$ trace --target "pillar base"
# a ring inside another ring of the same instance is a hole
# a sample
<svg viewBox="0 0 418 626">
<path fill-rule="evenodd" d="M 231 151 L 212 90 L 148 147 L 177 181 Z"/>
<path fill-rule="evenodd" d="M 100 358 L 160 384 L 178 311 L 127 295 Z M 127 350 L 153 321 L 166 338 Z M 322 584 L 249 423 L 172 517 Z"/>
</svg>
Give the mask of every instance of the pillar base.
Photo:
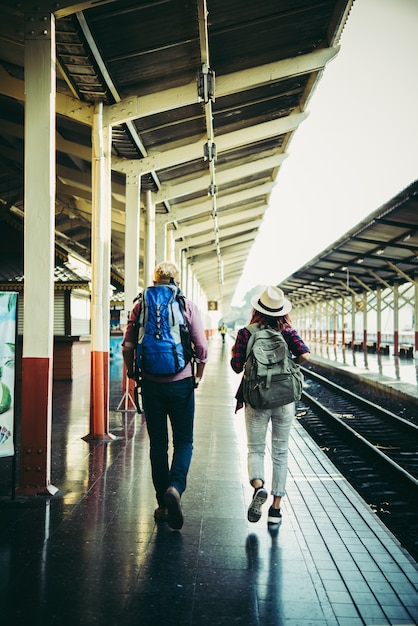
<svg viewBox="0 0 418 626">
<path fill-rule="evenodd" d="M 15 494 L 18 496 L 38 496 L 51 497 L 57 494 L 59 490 L 58 488 L 51 484 L 44 486 L 20 486 L 16 487 Z"/>
<path fill-rule="evenodd" d="M 109 434 L 92 434 L 90 433 L 85 436 L 82 437 L 83 440 L 87 442 L 107 442 L 115 440 L 117 438 L 115 435 Z"/>
</svg>

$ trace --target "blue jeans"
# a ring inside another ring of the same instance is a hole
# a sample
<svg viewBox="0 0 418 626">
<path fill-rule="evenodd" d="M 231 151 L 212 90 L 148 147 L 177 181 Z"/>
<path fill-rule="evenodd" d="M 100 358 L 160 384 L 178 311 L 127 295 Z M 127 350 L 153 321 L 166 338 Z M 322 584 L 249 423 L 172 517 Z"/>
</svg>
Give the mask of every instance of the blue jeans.
<svg viewBox="0 0 418 626">
<path fill-rule="evenodd" d="M 245 413 L 248 450 L 248 470 L 250 482 L 258 478 L 264 482 L 265 478 L 264 462 L 267 428 L 271 420 L 271 451 L 273 470 L 271 494 L 275 496 L 284 496 L 288 466 L 288 445 L 290 432 L 295 414 L 295 402 L 286 405 L 272 409 L 264 410 L 254 409 L 247 405 L 245 407 Z"/>
<path fill-rule="evenodd" d="M 193 446 L 193 431 L 195 404 L 193 378 L 189 377 L 178 381 L 161 383 L 145 379 L 142 380 L 142 396 L 145 418 L 150 441 L 150 457 L 153 481 L 159 506 L 164 506 L 164 494 L 169 486 L 174 486 L 181 495 L 186 488 L 187 475 L 191 462 Z M 171 464 L 169 467 L 168 448 L 169 441 L 167 416 L 171 424 L 173 444 L 173 454 Z"/>
</svg>

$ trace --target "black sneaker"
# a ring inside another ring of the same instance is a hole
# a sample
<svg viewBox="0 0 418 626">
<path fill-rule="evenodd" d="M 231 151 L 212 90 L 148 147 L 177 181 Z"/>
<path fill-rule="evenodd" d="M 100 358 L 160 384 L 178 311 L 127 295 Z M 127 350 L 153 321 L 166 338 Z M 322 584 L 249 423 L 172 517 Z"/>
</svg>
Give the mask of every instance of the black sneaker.
<svg viewBox="0 0 418 626">
<path fill-rule="evenodd" d="M 275 509 L 272 507 L 270 507 L 268 513 L 268 520 L 267 518 L 268 525 L 275 525 L 280 524 L 282 520 L 282 516 L 280 510 L 281 509 Z"/>
<path fill-rule="evenodd" d="M 174 486 L 170 486 L 165 493 L 164 498 L 164 504 L 167 509 L 167 522 L 170 527 L 175 530 L 179 530 L 182 528 L 184 519 L 183 518 L 180 495 L 178 491 Z"/>
<path fill-rule="evenodd" d="M 253 523 L 259 521 L 261 514 L 261 509 L 262 505 L 266 502 L 268 496 L 267 492 L 263 487 L 259 487 L 254 490 L 253 498 L 251 503 L 248 509 L 247 515 L 248 521 L 253 522 Z"/>
</svg>

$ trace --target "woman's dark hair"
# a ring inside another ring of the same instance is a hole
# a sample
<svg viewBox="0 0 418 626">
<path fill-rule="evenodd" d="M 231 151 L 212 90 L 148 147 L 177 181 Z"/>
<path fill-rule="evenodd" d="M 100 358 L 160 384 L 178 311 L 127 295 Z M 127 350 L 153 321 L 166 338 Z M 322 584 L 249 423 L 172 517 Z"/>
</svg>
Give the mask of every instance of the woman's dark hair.
<svg viewBox="0 0 418 626">
<path fill-rule="evenodd" d="M 250 324 L 256 323 L 260 326 L 268 326 L 276 330 L 282 331 L 288 328 L 292 328 L 292 321 L 288 313 L 284 316 L 274 317 L 265 315 L 257 310 L 253 309 Z"/>
</svg>

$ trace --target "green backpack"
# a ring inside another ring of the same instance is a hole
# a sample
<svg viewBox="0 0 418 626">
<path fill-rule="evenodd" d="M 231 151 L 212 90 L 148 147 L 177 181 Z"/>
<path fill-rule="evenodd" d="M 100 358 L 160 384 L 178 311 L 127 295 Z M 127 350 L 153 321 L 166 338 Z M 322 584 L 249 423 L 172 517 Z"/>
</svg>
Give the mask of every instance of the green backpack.
<svg viewBox="0 0 418 626">
<path fill-rule="evenodd" d="M 245 402 L 255 409 L 269 409 L 285 405 L 300 399 L 302 394 L 303 382 L 303 375 L 299 367 L 292 359 L 287 344 L 280 331 L 267 327 L 260 328 L 257 323 L 246 327 L 251 334 L 247 345 L 246 358 L 243 381 L 243 393 Z"/>
</svg>

